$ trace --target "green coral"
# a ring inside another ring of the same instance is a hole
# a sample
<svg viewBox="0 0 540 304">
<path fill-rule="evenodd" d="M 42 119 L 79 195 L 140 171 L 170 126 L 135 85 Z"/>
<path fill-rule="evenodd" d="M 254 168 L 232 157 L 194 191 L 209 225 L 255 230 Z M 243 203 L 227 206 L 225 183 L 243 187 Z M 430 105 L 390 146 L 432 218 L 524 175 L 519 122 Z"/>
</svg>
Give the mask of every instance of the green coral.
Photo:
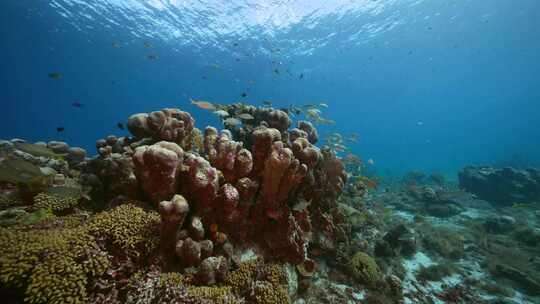
<svg viewBox="0 0 540 304">
<path fill-rule="evenodd" d="M 29 303 L 83 303 L 87 301 L 87 293 L 86 288 L 90 279 L 98 277 L 105 272 L 109 265 L 108 256 L 100 250 L 95 240 L 84 227 L 70 229 L 62 229 L 19 231 L 4 229 L 0 230 L 0 247 L 4 249 L 0 261 L 0 282 L 5 285 L 24 289 L 25 301 Z"/>
<path fill-rule="evenodd" d="M 351 273 L 355 278 L 365 284 L 371 284 L 378 280 L 381 276 L 381 272 L 377 264 L 373 258 L 367 254 L 363 252 L 357 252 L 350 260 L 348 266 Z"/>
<path fill-rule="evenodd" d="M 114 247 L 119 248 L 129 254 L 136 256 L 145 255 L 156 249 L 159 241 L 159 234 L 157 230 L 160 219 L 159 214 L 155 212 L 147 212 L 140 208 L 130 204 L 124 204 L 113 209 L 96 214 L 88 223 L 90 233 L 100 239 L 104 240 Z"/>
</svg>

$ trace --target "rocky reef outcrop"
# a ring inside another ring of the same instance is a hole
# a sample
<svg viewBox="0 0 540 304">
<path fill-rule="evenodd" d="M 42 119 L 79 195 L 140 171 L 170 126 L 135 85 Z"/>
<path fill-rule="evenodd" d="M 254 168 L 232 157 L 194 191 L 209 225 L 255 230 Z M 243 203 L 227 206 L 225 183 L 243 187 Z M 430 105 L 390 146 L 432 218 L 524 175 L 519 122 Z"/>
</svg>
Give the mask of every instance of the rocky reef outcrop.
<svg viewBox="0 0 540 304">
<path fill-rule="evenodd" d="M 460 187 L 476 195 L 480 198 L 499 205 L 511 205 L 514 203 L 526 203 L 538 200 L 540 199 L 540 170 L 532 168 L 520 170 L 510 167 L 500 168 L 496 168 L 488 166 L 469 166 L 462 169 L 458 174 Z"/>
</svg>

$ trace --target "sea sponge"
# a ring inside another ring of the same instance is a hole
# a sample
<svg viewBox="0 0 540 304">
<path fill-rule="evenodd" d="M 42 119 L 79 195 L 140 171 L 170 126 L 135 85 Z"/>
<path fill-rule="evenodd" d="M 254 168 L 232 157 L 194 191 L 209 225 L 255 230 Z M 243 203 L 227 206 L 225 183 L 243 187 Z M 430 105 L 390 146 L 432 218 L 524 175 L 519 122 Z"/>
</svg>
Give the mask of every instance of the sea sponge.
<svg viewBox="0 0 540 304">
<path fill-rule="evenodd" d="M 358 252 L 349 260 L 348 267 L 351 273 L 356 279 L 365 284 L 371 284 L 378 280 L 381 276 L 381 272 L 378 266 L 373 258 L 367 254 L 363 252 Z"/>
</svg>

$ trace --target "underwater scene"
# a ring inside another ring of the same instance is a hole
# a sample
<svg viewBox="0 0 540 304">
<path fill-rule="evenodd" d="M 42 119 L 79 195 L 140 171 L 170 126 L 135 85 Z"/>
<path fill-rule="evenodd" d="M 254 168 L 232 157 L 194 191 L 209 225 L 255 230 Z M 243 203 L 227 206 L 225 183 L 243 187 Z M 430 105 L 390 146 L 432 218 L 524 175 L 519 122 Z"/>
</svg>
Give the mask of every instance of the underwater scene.
<svg viewBox="0 0 540 304">
<path fill-rule="evenodd" d="M 540 2 L 536 0 L 44 0 L 38 1 L 2 0 L 0 6 L 1 41 L 0 198 L 0 303 L 257 304 L 415 304 L 473 303 L 484 304 L 540 303 Z"/>
</svg>

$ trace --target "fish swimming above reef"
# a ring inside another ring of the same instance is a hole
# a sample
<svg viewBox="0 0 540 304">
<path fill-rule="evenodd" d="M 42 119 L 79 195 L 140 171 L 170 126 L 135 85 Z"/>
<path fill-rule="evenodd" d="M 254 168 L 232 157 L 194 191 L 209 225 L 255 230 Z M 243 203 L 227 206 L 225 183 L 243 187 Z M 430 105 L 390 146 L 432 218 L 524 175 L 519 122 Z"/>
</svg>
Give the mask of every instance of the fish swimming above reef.
<svg viewBox="0 0 540 304">
<path fill-rule="evenodd" d="M 83 108 L 84 106 L 84 104 L 83 104 L 78 101 L 73 101 L 71 105 L 74 107 L 79 108 Z"/>
<path fill-rule="evenodd" d="M 147 42 L 144 42 L 144 47 L 148 48 L 152 48 L 153 47 L 151 43 Z"/>
<path fill-rule="evenodd" d="M 272 101 L 268 100 L 266 100 L 262 102 L 264 106 L 268 106 L 268 107 L 272 106 Z"/>
<path fill-rule="evenodd" d="M 374 165 L 375 163 L 375 161 L 371 158 L 370 157 L 367 161 L 368 164 L 370 165 Z"/>
<path fill-rule="evenodd" d="M 246 96 L 247 98 L 247 93 L 243 92 L 241 95 L 241 97 L 245 98 Z"/>
<path fill-rule="evenodd" d="M 224 124 L 228 125 L 237 126 L 235 125 L 240 125 L 242 123 L 239 119 L 232 117 L 228 118 L 223 121 Z"/>
<path fill-rule="evenodd" d="M 254 118 L 251 114 L 247 113 L 242 113 L 237 116 L 237 118 L 244 120 L 253 120 Z"/>
<path fill-rule="evenodd" d="M 216 106 L 213 103 L 205 101 L 199 100 L 189 99 L 191 103 L 192 104 L 202 109 L 207 110 L 216 110 Z"/>
<path fill-rule="evenodd" d="M 118 123 L 117 126 L 120 130 L 124 130 L 125 128 L 123 123 Z"/>
<path fill-rule="evenodd" d="M 354 143 L 358 142 L 359 138 L 359 135 L 357 133 L 353 133 L 351 134 L 345 139 L 350 142 L 356 142 Z"/>
<path fill-rule="evenodd" d="M 65 128 L 60 126 L 61 127 L 57 127 L 56 130 L 58 133 L 65 131 Z"/>
<path fill-rule="evenodd" d="M 158 56 L 154 54 L 151 54 L 147 55 L 147 58 L 153 60 L 159 59 L 158 58 Z"/>
<path fill-rule="evenodd" d="M 57 80 L 62 78 L 62 74 L 57 72 L 52 72 L 48 74 L 49 78 Z"/>
<path fill-rule="evenodd" d="M 217 110 L 213 112 L 215 115 L 221 118 L 228 117 L 230 115 L 227 111 L 223 110 Z"/>
</svg>

